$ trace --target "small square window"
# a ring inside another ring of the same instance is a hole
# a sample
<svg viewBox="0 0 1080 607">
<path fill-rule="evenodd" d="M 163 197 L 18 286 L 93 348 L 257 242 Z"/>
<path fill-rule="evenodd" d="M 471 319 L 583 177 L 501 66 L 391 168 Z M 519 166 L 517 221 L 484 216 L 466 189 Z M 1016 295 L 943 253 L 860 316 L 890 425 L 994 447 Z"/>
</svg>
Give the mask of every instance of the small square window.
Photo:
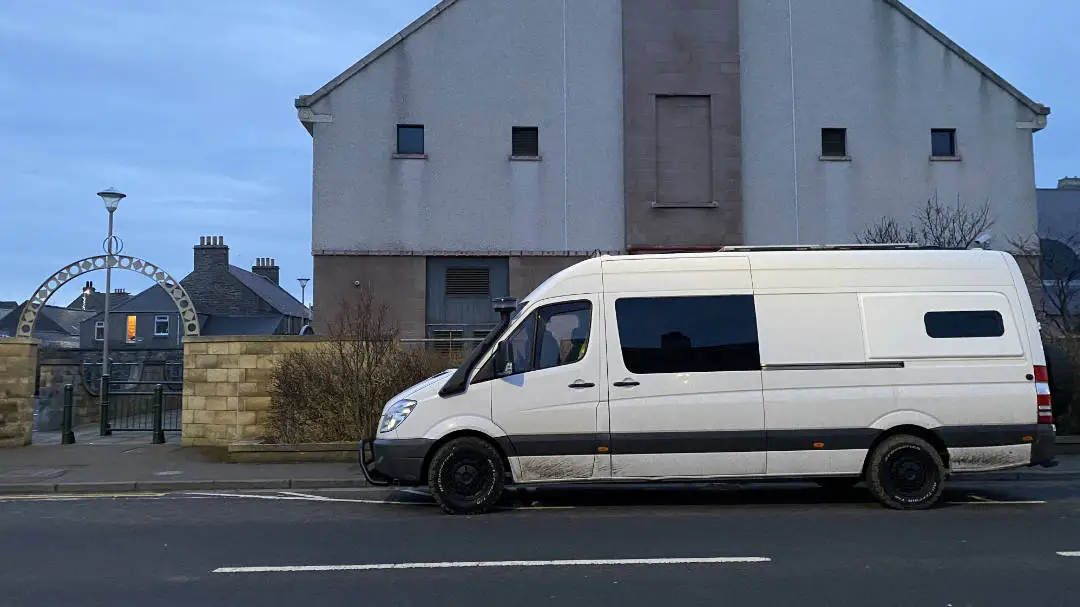
<svg viewBox="0 0 1080 607">
<path fill-rule="evenodd" d="M 956 129 L 931 129 L 931 135 L 932 151 L 931 155 L 934 157 L 956 157 Z"/>
<path fill-rule="evenodd" d="M 847 156 L 846 141 L 846 129 L 842 128 L 823 128 L 821 131 L 821 156 L 831 158 L 839 158 Z"/>
<path fill-rule="evenodd" d="M 397 154 L 402 155 L 421 155 L 425 154 L 425 133 L 423 125 L 397 125 Z"/>
<path fill-rule="evenodd" d="M 94 329 L 94 339 L 97 341 L 104 341 L 104 321 L 96 321 Z"/>
<path fill-rule="evenodd" d="M 512 156 L 522 158 L 535 158 L 540 156 L 539 151 L 539 127 L 512 127 Z"/>
<path fill-rule="evenodd" d="M 160 315 L 155 317 L 154 324 L 154 336 L 169 336 L 169 317 L 166 315 Z"/>
</svg>

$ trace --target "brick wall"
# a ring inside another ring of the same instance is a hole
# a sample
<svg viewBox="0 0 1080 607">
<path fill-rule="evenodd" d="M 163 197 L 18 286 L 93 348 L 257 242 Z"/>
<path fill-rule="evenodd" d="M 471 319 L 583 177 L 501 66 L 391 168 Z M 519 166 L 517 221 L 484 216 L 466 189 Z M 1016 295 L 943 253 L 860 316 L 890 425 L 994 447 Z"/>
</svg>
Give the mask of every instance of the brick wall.
<svg viewBox="0 0 1080 607">
<path fill-rule="evenodd" d="M 38 340 L 7 338 L 0 340 L 0 448 L 25 446 L 31 444 L 32 432 L 36 366 L 37 360 Z"/>
<path fill-rule="evenodd" d="M 312 337 L 287 336 L 185 337 L 182 427 L 182 445 L 223 446 L 240 441 L 252 441 L 262 438 L 270 404 L 270 379 L 272 370 L 285 352 L 314 346 L 320 342 Z"/>
</svg>

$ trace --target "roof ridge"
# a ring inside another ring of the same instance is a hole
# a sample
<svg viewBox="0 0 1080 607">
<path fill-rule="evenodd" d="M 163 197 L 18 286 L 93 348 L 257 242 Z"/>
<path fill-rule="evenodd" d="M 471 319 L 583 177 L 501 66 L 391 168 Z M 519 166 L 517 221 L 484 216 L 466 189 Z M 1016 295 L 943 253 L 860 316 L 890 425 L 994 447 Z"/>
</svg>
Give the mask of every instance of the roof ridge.
<svg viewBox="0 0 1080 607">
<path fill-rule="evenodd" d="M 1036 102 L 1022 92 L 930 23 L 909 7 L 901 0 L 883 0 L 887 3 L 979 72 L 985 77 L 1011 95 L 1036 114 L 1040 116 L 1046 116 L 1050 114 L 1050 107 Z"/>
<path fill-rule="evenodd" d="M 441 0 L 438 4 L 416 19 L 396 34 L 310 95 L 302 95 L 295 100 L 294 104 L 296 108 L 308 107 L 317 102 L 346 81 L 420 29 L 460 0 Z"/>
</svg>

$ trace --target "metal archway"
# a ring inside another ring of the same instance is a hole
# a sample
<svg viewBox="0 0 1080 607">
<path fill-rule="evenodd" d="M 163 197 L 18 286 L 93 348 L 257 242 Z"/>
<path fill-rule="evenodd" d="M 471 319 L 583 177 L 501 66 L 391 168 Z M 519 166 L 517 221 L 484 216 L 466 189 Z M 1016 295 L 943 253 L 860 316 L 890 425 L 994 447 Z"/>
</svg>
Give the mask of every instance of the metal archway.
<svg viewBox="0 0 1080 607">
<path fill-rule="evenodd" d="M 176 306 L 181 318 L 185 336 L 198 336 L 200 332 L 198 317 L 190 298 L 179 282 L 158 266 L 141 259 L 129 256 L 115 254 L 111 256 L 103 255 L 91 257 L 77 261 L 55 272 L 51 277 L 41 284 L 22 311 L 16 333 L 17 337 L 31 337 L 40 311 L 55 292 L 71 280 L 83 274 L 112 267 L 137 272 L 153 280 L 168 293 Z"/>
</svg>

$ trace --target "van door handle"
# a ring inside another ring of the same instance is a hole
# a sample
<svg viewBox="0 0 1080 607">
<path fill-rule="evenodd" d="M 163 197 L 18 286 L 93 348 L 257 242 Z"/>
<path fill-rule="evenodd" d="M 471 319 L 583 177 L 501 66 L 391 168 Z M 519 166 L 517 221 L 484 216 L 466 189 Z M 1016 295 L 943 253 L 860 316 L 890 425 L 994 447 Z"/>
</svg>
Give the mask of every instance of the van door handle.
<svg viewBox="0 0 1080 607">
<path fill-rule="evenodd" d="M 628 378 L 621 381 L 614 382 L 614 387 L 634 387 L 640 385 L 639 382 L 630 378 Z"/>
<path fill-rule="evenodd" d="M 594 383 L 586 382 L 582 380 L 578 380 L 568 385 L 568 387 L 575 389 L 584 389 L 596 387 Z"/>
</svg>

